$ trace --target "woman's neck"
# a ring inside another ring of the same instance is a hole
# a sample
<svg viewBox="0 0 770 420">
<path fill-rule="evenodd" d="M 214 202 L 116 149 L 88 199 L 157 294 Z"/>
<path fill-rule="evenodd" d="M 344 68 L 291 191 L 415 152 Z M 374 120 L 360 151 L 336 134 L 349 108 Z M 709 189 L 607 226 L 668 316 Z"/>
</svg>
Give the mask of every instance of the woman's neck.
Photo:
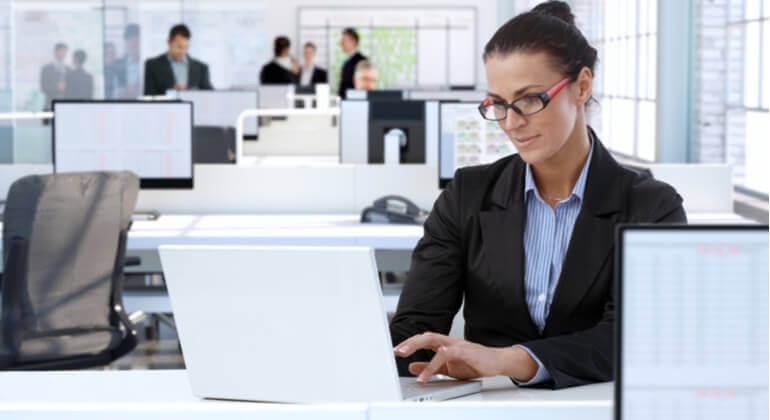
<svg viewBox="0 0 770 420">
<path fill-rule="evenodd" d="M 578 124 L 561 150 L 548 160 L 531 166 L 534 179 L 539 192 L 544 199 L 554 206 L 557 202 L 569 197 L 578 179 L 590 152 L 591 145 L 586 124 Z"/>
</svg>

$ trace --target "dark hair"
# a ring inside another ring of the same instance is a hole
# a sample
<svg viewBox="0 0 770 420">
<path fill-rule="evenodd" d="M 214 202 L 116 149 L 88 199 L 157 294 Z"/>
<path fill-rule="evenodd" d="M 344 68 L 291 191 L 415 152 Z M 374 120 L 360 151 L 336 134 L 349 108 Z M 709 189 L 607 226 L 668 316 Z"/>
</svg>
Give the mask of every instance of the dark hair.
<svg viewBox="0 0 770 420">
<path fill-rule="evenodd" d="M 191 37 L 191 33 L 188 27 L 184 24 L 177 24 L 172 27 L 169 33 L 169 41 L 173 40 L 177 36 L 181 36 L 189 40 Z"/>
<path fill-rule="evenodd" d="M 67 49 L 68 47 L 66 43 L 60 42 L 58 43 L 56 43 L 54 47 L 54 52 L 56 52 L 62 49 Z"/>
<path fill-rule="evenodd" d="M 306 48 L 312 48 L 315 52 L 317 49 L 316 45 L 312 42 L 306 42 L 304 46 Z"/>
<path fill-rule="evenodd" d="M 359 39 L 359 35 L 357 31 L 353 28 L 352 27 L 348 27 L 344 29 L 343 28 L 342 34 L 350 36 L 358 45 Z"/>
<path fill-rule="evenodd" d="M 597 51 L 588 42 L 580 31 L 575 25 L 573 15 L 568 4 L 562 1 L 548 1 L 538 5 L 530 11 L 519 15 L 511 19 L 498 29 L 486 45 L 483 57 L 484 61 L 493 56 L 509 54 L 516 51 L 537 52 L 546 52 L 552 59 L 555 66 L 572 80 L 576 80 L 582 68 L 588 67 L 593 74 L 597 58 Z"/>
<path fill-rule="evenodd" d="M 82 65 L 85 61 L 87 56 L 84 50 L 78 49 L 73 54 L 73 58 L 74 62 L 80 65 Z"/>
<path fill-rule="evenodd" d="M 127 25 L 126 26 L 124 30 L 124 39 L 127 39 L 132 37 L 136 37 L 138 38 L 140 34 L 140 28 L 138 24 L 132 23 Z M 189 35 L 189 30 L 188 29 L 188 33 Z M 189 38 L 188 34 L 187 38 Z"/>
<path fill-rule="evenodd" d="M 280 56 L 282 52 L 290 47 L 290 41 L 288 37 L 282 36 L 277 36 L 274 41 L 274 56 Z"/>
</svg>

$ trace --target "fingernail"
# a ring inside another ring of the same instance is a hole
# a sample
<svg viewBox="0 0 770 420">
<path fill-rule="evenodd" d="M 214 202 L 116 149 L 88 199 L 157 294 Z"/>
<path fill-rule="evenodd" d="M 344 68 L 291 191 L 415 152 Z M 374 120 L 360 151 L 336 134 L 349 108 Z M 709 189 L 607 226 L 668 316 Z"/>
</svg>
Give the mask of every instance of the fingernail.
<svg viewBox="0 0 770 420">
<path fill-rule="evenodd" d="M 421 376 L 418 376 L 416 382 L 421 383 L 425 383 L 425 379 L 424 379 L 423 375 L 419 375 Z"/>
<path fill-rule="evenodd" d="M 406 346 L 404 346 L 397 349 L 398 352 L 404 354 L 402 353 L 407 353 L 408 349 L 408 347 Z"/>
</svg>

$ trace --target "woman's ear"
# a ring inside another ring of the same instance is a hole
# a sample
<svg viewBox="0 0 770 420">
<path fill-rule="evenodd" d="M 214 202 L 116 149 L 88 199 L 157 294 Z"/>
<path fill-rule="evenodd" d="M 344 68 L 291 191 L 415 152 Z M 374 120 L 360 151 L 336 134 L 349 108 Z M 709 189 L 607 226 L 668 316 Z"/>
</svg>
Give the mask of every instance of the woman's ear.
<svg viewBox="0 0 770 420">
<path fill-rule="evenodd" d="M 586 104 L 591 97 L 592 93 L 593 77 L 591 70 L 587 67 L 583 67 L 579 73 L 575 85 L 577 89 L 577 95 L 576 99 L 579 105 L 582 106 Z"/>
</svg>

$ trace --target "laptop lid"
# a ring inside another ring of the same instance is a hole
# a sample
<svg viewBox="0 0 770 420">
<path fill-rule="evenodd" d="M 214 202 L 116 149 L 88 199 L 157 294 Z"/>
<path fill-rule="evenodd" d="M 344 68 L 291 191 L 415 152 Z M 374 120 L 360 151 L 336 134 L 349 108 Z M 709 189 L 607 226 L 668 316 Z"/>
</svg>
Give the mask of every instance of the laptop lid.
<svg viewBox="0 0 770 420">
<path fill-rule="evenodd" d="M 616 323 L 618 329 L 616 347 L 615 418 L 619 420 L 648 419 L 721 419 L 725 418 L 768 419 L 768 227 L 759 225 L 725 226 L 702 226 L 647 225 L 619 227 L 616 258 Z"/>
<path fill-rule="evenodd" d="M 194 246 L 160 246 L 160 255 L 192 390 L 198 397 L 283 402 L 395 401 L 402 399 L 373 253 L 370 248 L 321 247 Z"/>
</svg>

